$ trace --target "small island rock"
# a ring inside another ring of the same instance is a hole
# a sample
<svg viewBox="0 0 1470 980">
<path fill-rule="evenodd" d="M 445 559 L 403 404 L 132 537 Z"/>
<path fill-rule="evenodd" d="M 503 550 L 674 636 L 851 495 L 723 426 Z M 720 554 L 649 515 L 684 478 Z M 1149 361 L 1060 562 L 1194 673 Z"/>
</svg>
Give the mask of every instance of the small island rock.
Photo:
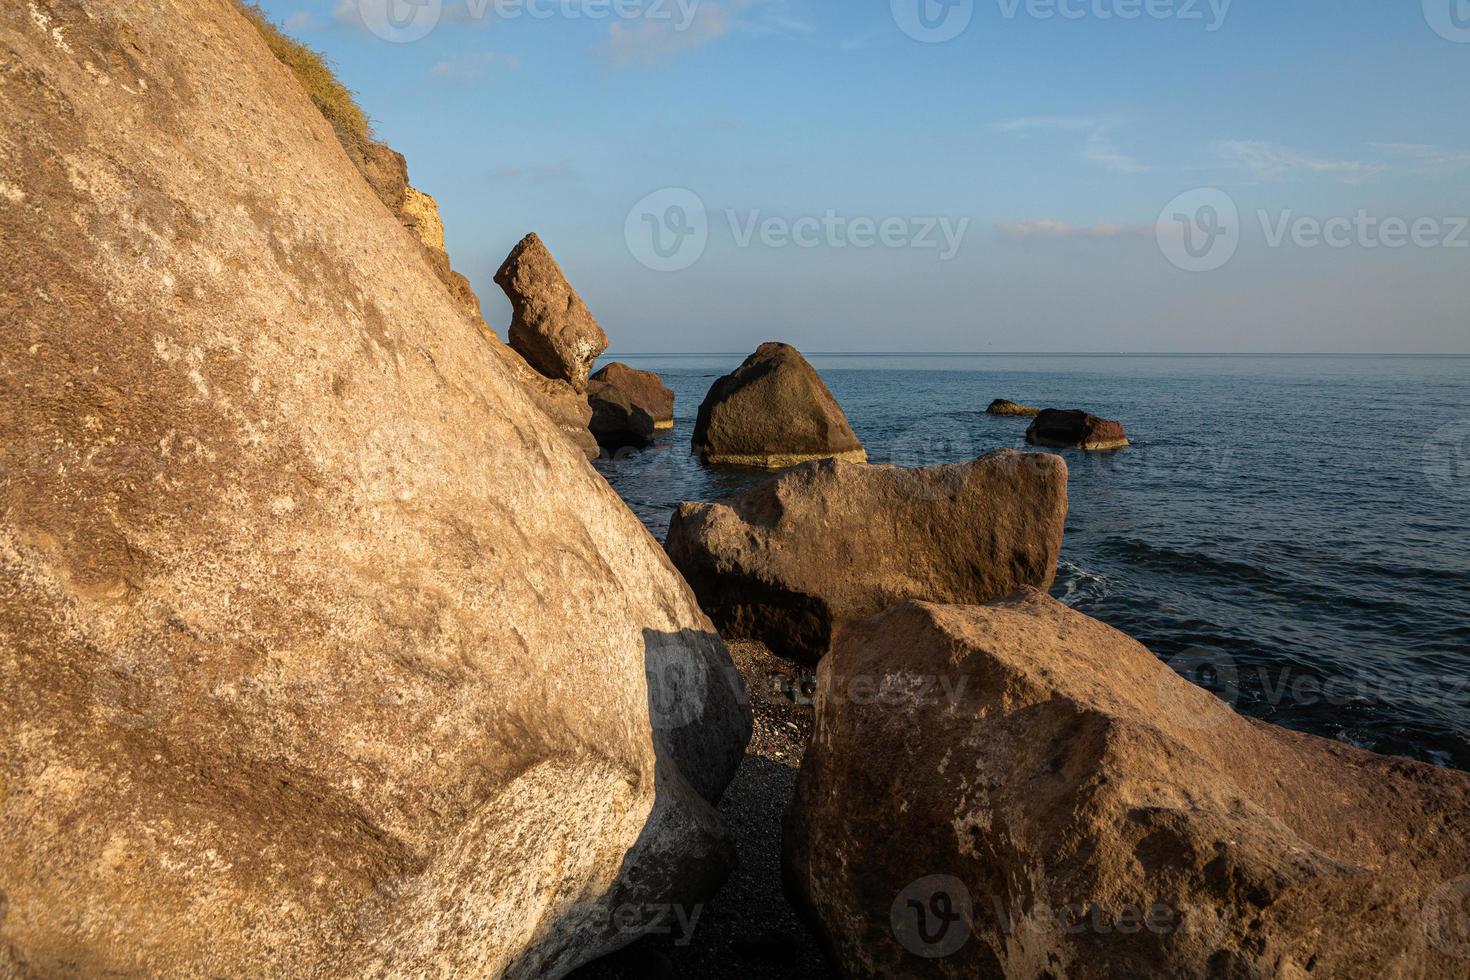
<svg viewBox="0 0 1470 980">
<path fill-rule="evenodd" d="M 867 454 L 823 380 L 795 348 L 783 343 L 764 343 L 733 372 L 715 381 L 699 410 L 691 445 L 709 463 L 780 469 L 813 459 L 838 458 L 853 462 L 866 462 Z"/>
<path fill-rule="evenodd" d="M 675 395 L 655 373 L 635 369 L 617 361 L 605 366 L 592 375 L 592 380 L 607 382 L 615 385 L 624 392 L 633 403 L 651 418 L 656 430 L 665 430 L 673 428 Z"/>
<path fill-rule="evenodd" d="M 1046 409 L 1039 413 L 1026 431 L 1026 441 L 1034 445 L 1053 448 L 1093 450 L 1112 450 L 1126 447 L 1130 444 L 1121 422 L 1099 418 L 1081 410 Z"/>
<path fill-rule="evenodd" d="M 589 425 L 591 433 L 601 448 L 612 449 L 646 446 L 653 440 L 655 425 L 649 414 L 636 404 L 622 388 L 609 382 L 594 379 L 589 382 L 586 399 L 592 413 Z"/>
<path fill-rule="evenodd" d="M 987 407 L 987 413 L 992 415 L 1008 417 L 1035 417 L 1042 411 L 1037 408 L 1023 405 L 1004 399 L 996 399 Z"/>
</svg>

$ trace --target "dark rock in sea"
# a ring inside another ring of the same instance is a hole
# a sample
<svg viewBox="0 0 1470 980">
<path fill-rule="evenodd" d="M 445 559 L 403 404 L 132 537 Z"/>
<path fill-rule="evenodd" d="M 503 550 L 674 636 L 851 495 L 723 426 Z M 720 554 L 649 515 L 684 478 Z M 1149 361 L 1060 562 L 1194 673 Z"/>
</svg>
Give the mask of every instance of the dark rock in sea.
<svg viewBox="0 0 1470 980">
<path fill-rule="evenodd" d="M 780 343 L 764 343 L 732 373 L 715 381 L 699 409 L 692 444 L 706 462 L 774 469 L 785 468 L 811 459 L 838 458 L 854 462 L 866 462 L 866 453 L 842 411 L 819 375 L 794 347 Z"/>
<path fill-rule="evenodd" d="M 512 303 L 513 318 L 509 333 L 509 345 L 524 357 L 529 364 L 545 376 L 566 381 L 580 392 L 585 391 L 590 369 L 608 345 L 608 339 L 538 236 L 533 233 L 527 235 L 512 251 L 496 274 L 495 280 Z"/>
<path fill-rule="evenodd" d="M 652 441 L 655 429 L 654 421 L 647 412 L 633 402 L 627 393 L 618 385 L 593 379 L 589 381 L 586 399 L 592 413 L 589 428 L 600 446 L 611 449 L 646 446 Z"/>
<path fill-rule="evenodd" d="M 758 639 L 783 656 L 809 663 L 821 658 L 843 624 L 873 615 L 896 602 L 914 597 L 947 602 L 981 602 L 1007 594 L 1022 584 L 1048 588 L 1055 576 L 1067 509 L 1067 467 L 1059 456 L 1003 450 L 974 461 L 922 469 L 861 465 L 829 460 L 804 464 L 749 490 L 727 503 L 683 503 L 673 517 L 665 548 L 724 637 Z"/>
<path fill-rule="evenodd" d="M 1023 405 L 1003 399 L 996 399 L 987 407 L 987 413 L 992 415 L 1010 417 L 1035 417 L 1042 411 L 1040 409 Z"/>
<path fill-rule="evenodd" d="M 787 822 L 784 849 L 788 888 L 849 977 L 1065 977 L 1458 978 L 1470 977 L 1466 900 L 1470 887 L 1470 776 L 1247 720 L 1205 690 L 1192 685 L 1128 637 L 1033 590 L 985 606 L 900 605 L 846 630 L 818 670 L 817 725 Z"/>
<path fill-rule="evenodd" d="M 715 807 L 744 754 L 752 717 L 726 648 L 641 523 L 534 405 L 498 345 L 423 259 L 423 250 L 340 150 L 331 126 L 233 2 L 0 3 L 0 242 L 0 848 L 0 977 L 11 978 L 215 978 L 558 977 L 650 929 L 622 911 L 703 903 L 734 864 L 732 840 Z"/>
<path fill-rule="evenodd" d="M 1043 447 L 1090 450 L 1111 450 L 1127 447 L 1129 442 L 1121 422 L 1102 419 L 1080 410 L 1045 409 L 1041 411 L 1027 429 L 1026 438 L 1029 443 Z"/>
<path fill-rule="evenodd" d="M 665 385 L 657 375 L 651 372 L 637 370 L 617 361 L 605 366 L 591 376 L 593 380 L 614 384 L 626 394 L 633 404 L 644 411 L 653 421 L 655 429 L 664 430 L 673 428 L 675 393 Z"/>
</svg>

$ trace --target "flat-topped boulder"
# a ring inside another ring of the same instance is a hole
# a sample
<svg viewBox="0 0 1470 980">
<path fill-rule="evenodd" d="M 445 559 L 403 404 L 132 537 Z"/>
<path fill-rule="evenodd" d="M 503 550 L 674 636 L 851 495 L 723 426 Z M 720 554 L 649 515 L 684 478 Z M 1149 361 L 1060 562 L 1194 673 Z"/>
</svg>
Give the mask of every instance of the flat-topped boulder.
<svg viewBox="0 0 1470 980">
<path fill-rule="evenodd" d="M 764 343 L 733 372 L 715 381 L 699 409 L 692 444 L 706 462 L 780 470 L 812 459 L 837 458 L 853 462 L 866 462 L 866 453 L 843 412 L 819 375 L 794 347 L 781 343 Z"/>
<path fill-rule="evenodd" d="M 607 337 L 538 236 L 532 232 L 516 245 L 494 277 L 512 304 L 513 318 L 508 334 L 510 346 L 524 357 L 531 366 L 547 377 L 566 381 L 580 392 L 585 390 L 591 367 L 608 346 Z"/>
<path fill-rule="evenodd" d="M 1121 422 L 1101 418 L 1080 410 L 1044 409 L 1038 414 L 1026 431 L 1026 440 L 1033 445 L 1052 448 L 1095 450 L 1112 450 L 1126 447 L 1130 444 Z"/>
<path fill-rule="evenodd" d="M 675 395 L 655 373 L 635 369 L 619 362 L 613 362 L 605 366 L 592 375 L 592 379 L 613 384 L 623 391 L 634 404 L 651 418 L 657 430 L 673 429 Z"/>
<path fill-rule="evenodd" d="M 655 424 L 651 416 L 632 400 L 627 393 L 616 384 L 593 379 L 588 384 L 586 400 L 591 412 L 589 428 L 601 448 L 614 449 L 647 446 L 654 438 Z"/>
<path fill-rule="evenodd" d="M 665 549 L 724 636 L 761 640 L 781 656 L 810 663 L 822 657 L 843 624 L 870 616 L 897 602 L 918 597 L 947 602 L 983 602 L 1025 585 L 1047 588 L 1054 581 L 1067 510 L 1067 467 L 1059 456 L 1003 450 L 974 461 L 921 469 L 862 465 L 833 460 L 805 463 L 724 503 L 681 503 L 671 522 Z"/>
<path fill-rule="evenodd" d="M 987 407 L 987 414 L 1006 417 L 1034 417 L 1040 414 L 1041 409 L 1028 406 L 1004 399 L 996 399 Z"/>
<path fill-rule="evenodd" d="M 1133 639 L 1029 589 L 983 607 L 905 603 L 846 629 L 818 670 L 815 730 L 785 827 L 787 890 L 820 933 L 844 977 L 1064 977 L 1087 980 L 1122 977 L 1461 978 L 1469 977 L 1470 774 L 1384 756 L 1241 717 L 1210 693 L 1187 682 Z"/>
<path fill-rule="evenodd" d="M 473 314 L 423 260 L 424 250 L 343 153 L 327 121 L 232 1 L 0 3 L 0 148 L 0 398 L 0 977 L 219 978 L 558 977 L 661 926 L 655 912 L 705 902 L 735 859 L 716 805 L 744 752 L 752 721 L 725 646 L 641 523 L 541 412 Z"/>
</svg>

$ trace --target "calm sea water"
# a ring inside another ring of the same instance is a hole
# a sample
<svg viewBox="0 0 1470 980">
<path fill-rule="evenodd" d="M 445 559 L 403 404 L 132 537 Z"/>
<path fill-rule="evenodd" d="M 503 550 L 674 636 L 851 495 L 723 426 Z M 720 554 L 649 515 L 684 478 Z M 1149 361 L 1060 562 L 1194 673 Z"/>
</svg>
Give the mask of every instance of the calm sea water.
<svg viewBox="0 0 1470 980">
<path fill-rule="evenodd" d="M 1000 447 L 1024 448 L 1025 420 L 992 418 L 983 409 L 997 396 L 1043 407 L 1080 407 L 1124 422 L 1135 445 L 1114 454 L 1062 453 L 1070 466 L 1070 512 L 1054 596 L 1136 637 L 1190 678 L 1205 683 L 1247 714 L 1369 748 L 1470 770 L 1470 357 L 1374 357 L 959 355 L 819 355 L 811 357 L 876 462 L 916 466 L 968 459 Z M 688 451 L 695 413 L 711 382 L 740 363 L 741 354 L 619 357 L 660 375 L 677 394 L 676 429 L 648 451 L 597 465 L 660 541 L 678 501 L 720 499 L 766 477 L 758 473 L 704 468 Z"/>
</svg>

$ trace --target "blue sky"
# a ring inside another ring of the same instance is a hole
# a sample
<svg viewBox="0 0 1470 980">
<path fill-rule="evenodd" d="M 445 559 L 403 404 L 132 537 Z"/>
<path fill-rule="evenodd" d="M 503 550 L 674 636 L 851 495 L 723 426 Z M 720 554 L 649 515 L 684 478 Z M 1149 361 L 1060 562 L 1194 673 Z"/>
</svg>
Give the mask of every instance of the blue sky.
<svg viewBox="0 0 1470 980">
<path fill-rule="evenodd" d="M 641 13 L 622 0 L 426 0 L 268 0 L 262 5 L 294 35 L 328 54 L 388 142 L 408 157 L 412 182 L 440 200 L 453 261 L 477 286 L 492 326 L 503 330 L 510 310 L 490 278 L 507 251 L 526 231 L 539 231 L 610 335 L 614 351 L 743 351 L 772 338 L 813 351 L 1470 351 L 1470 231 L 1460 225 L 1470 213 L 1470 1 L 1450 0 L 948 0 L 649 0 Z M 1233 251 L 1210 253 L 1203 272 L 1179 268 L 1168 240 L 1176 220 L 1214 221 L 1187 192 L 1218 188 L 1235 209 Z M 676 254 L 673 271 L 659 271 L 639 237 L 675 216 L 667 202 L 696 202 L 708 226 L 700 252 Z M 385 3 L 428 34 L 402 44 L 381 39 Z M 1336 220 L 1334 245 L 1311 232 Z M 1418 230 L 1405 242 L 1394 221 Z"/>
</svg>

